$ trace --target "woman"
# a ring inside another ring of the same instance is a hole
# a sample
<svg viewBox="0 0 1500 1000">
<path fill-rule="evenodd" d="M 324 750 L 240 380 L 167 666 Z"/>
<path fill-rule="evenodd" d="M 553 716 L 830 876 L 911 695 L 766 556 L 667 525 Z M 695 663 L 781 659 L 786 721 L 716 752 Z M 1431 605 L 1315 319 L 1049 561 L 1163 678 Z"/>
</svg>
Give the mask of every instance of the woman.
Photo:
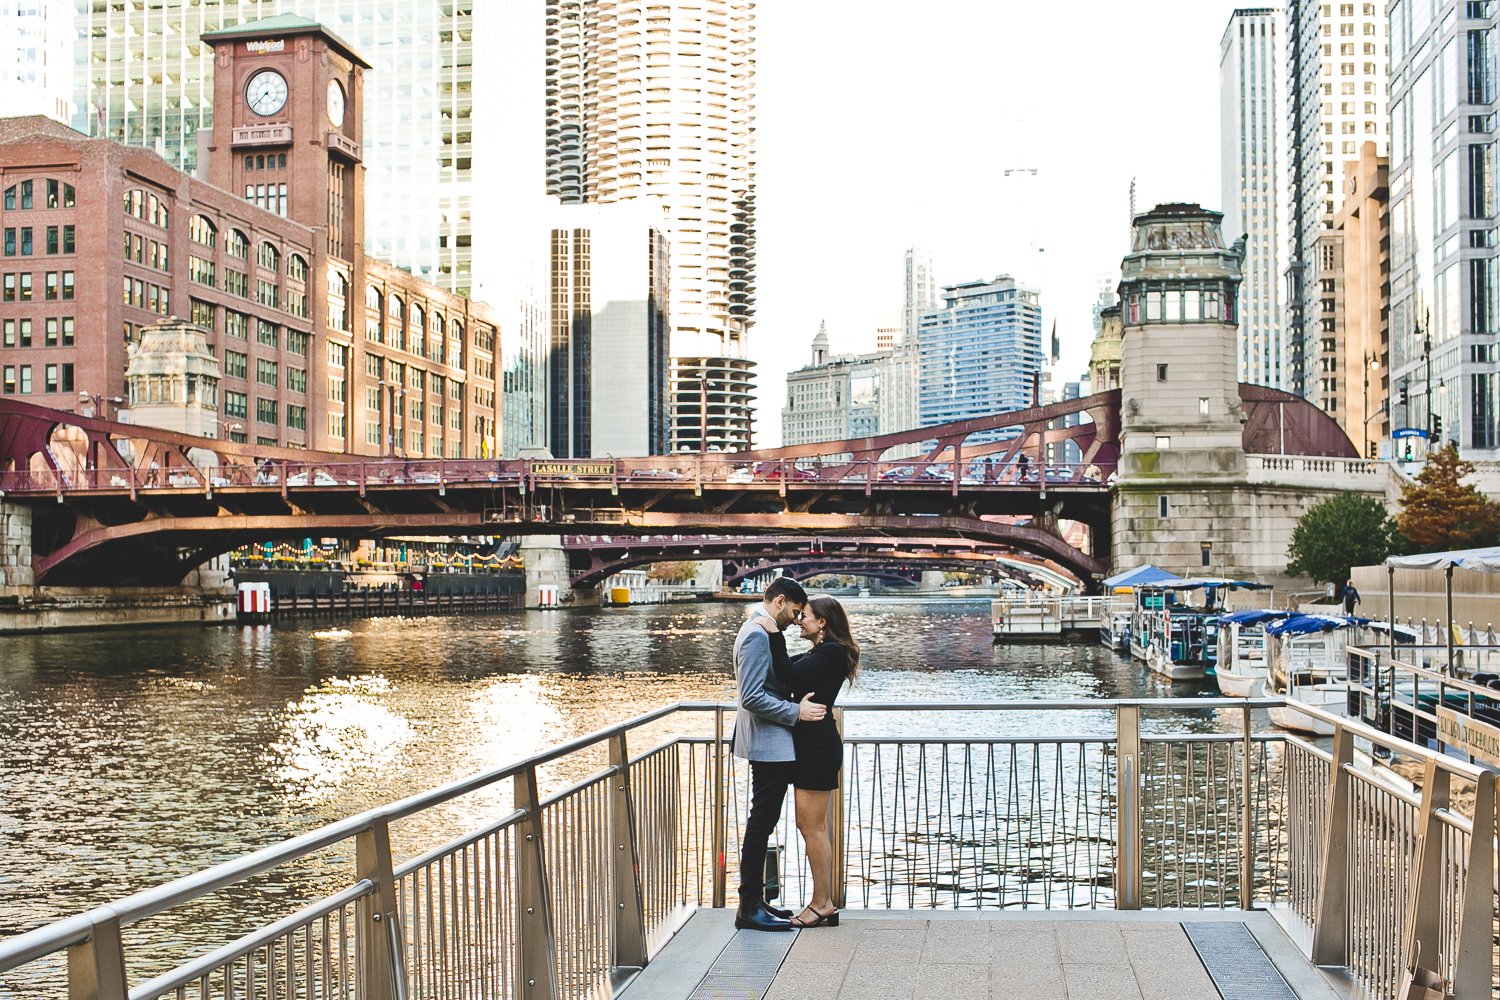
<svg viewBox="0 0 1500 1000">
<path fill-rule="evenodd" d="M 813 882 L 812 898 L 805 909 L 791 920 L 794 927 L 839 926 L 839 913 L 832 900 L 833 855 L 828 826 L 829 799 L 838 786 L 843 753 L 842 739 L 831 711 L 818 722 L 799 722 L 793 730 L 796 759 L 793 771 L 796 822 L 803 839 Z M 832 708 L 846 679 L 852 686 L 859 669 L 859 646 L 852 636 L 847 615 L 839 602 L 829 596 L 813 597 L 798 618 L 802 638 L 814 644 L 808 652 L 787 658 L 781 650 L 782 644 L 772 642 L 774 672 L 790 689 L 794 701 L 811 692 L 813 701 Z M 775 624 L 763 620 L 762 627 L 771 632 Z"/>
</svg>

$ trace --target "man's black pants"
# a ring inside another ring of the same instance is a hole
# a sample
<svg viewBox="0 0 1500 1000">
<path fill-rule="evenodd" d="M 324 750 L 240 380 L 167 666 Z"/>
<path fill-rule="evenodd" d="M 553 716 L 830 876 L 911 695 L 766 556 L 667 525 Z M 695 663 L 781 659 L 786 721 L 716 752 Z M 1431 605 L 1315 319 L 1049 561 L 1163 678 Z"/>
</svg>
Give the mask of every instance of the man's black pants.
<svg viewBox="0 0 1500 1000">
<path fill-rule="evenodd" d="M 750 911 L 764 900 L 765 864 L 769 837 L 781 814 L 786 793 L 792 778 L 793 762 L 751 762 L 751 805 L 746 823 L 740 859 L 741 884 L 739 890 L 741 910 Z"/>
</svg>

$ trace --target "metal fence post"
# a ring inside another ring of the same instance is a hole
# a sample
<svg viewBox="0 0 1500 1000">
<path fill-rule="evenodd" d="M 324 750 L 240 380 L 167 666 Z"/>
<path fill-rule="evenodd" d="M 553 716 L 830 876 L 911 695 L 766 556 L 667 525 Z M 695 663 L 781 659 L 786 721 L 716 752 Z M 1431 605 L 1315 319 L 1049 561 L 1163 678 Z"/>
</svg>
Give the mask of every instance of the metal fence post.
<svg viewBox="0 0 1500 1000">
<path fill-rule="evenodd" d="M 1496 775 L 1487 771 L 1477 778 L 1472 834 L 1470 838 L 1460 912 L 1457 951 L 1453 963 L 1455 974 L 1453 984 L 1456 1000 L 1484 1000 L 1491 997 L 1491 927 L 1494 879 L 1496 874 L 1495 856 L 1496 820 Z"/>
<path fill-rule="evenodd" d="M 555 1000 L 558 994 L 557 979 L 557 956 L 543 846 L 543 825 L 541 820 L 536 770 L 533 765 L 515 775 L 514 801 L 516 808 L 526 812 L 519 826 L 520 837 L 516 839 L 517 892 L 515 922 L 519 939 L 521 1000 Z"/>
<path fill-rule="evenodd" d="M 846 885 L 845 830 L 843 772 L 841 768 L 834 793 L 830 796 L 829 809 L 829 826 L 832 851 L 832 889 L 833 905 L 840 910 L 846 906 Z M 833 710 L 836 729 L 842 734 L 844 723 L 844 710 L 836 706 Z"/>
<path fill-rule="evenodd" d="M 712 905 L 716 908 L 723 908 L 726 904 L 727 893 L 726 834 L 726 802 L 727 796 L 724 760 L 724 709 L 716 706 L 713 748 L 712 839 L 712 862 L 713 866 Z"/>
<path fill-rule="evenodd" d="M 128 989 L 124 968 L 124 958 L 120 924 L 117 917 L 111 916 L 102 921 L 95 921 L 88 941 L 67 948 L 68 1000 L 127 1000 Z"/>
<path fill-rule="evenodd" d="M 1242 769 L 1241 774 L 1242 796 L 1242 825 L 1240 887 L 1240 909 L 1249 910 L 1254 907 L 1254 818 L 1252 784 L 1253 778 L 1252 755 L 1253 749 L 1250 708 L 1247 704 L 1241 708 L 1242 722 Z"/>
<path fill-rule="evenodd" d="M 1142 905 L 1142 877 L 1140 803 L 1140 707 L 1132 705 L 1117 707 L 1116 774 L 1116 798 L 1117 820 L 1116 845 L 1116 908 L 1122 910 L 1139 910 Z"/>
<path fill-rule="evenodd" d="M 1419 960 L 1425 968 L 1440 969 L 1440 949 L 1443 902 L 1443 826 L 1437 813 L 1448 808 L 1450 783 L 1448 771 L 1438 767 L 1435 758 L 1428 758 L 1425 763 L 1412 879 L 1408 899 L 1408 920 L 1402 958 L 1405 967 Z M 1492 884 L 1486 880 L 1486 892 L 1492 894 Z"/>
<path fill-rule="evenodd" d="M 640 871 L 637 829 L 629 771 L 629 758 L 626 737 L 622 731 L 609 740 L 610 764 L 617 769 L 611 784 L 611 810 L 612 838 L 614 842 L 612 879 L 615 903 L 614 964 L 618 967 L 643 968 L 647 961 L 644 912 Z"/>
<path fill-rule="evenodd" d="M 377 817 L 368 829 L 355 837 L 357 878 L 370 880 L 373 884 L 372 892 L 360 899 L 357 908 L 358 927 L 364 946 L 360 953 L 360 974 L 364 1000 L 404 1000 L 407 995 L 402 933 L 397 911 L 397 900 L 387 821 Z"/>
<path fill-rule="evenodd" d="M 1353 735 L 1343 724 L 1337 724 L 1335 728 L 1326 816 L 1327 827 L 1322 855 L 1318 897 L 1316 901 L 1313 932 L 1312 959 L 1316 965 L 1343 966 L 1347 964 L 1348 920 L 1348 843 L 1351 779 L 1347 769 L 1353 764 Z"/>
</svg>

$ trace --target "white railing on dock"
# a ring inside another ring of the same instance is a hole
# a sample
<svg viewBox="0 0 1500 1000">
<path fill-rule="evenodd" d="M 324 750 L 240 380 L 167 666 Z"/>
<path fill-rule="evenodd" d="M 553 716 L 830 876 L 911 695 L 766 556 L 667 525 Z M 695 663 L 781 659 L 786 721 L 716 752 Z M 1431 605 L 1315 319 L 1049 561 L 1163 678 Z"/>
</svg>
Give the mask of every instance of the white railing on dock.
<svg viewBox="0 0 1500 1000">
<path fill-rule="evenodd" d="M 1331 751 L 1257 724 L 1270 699 L 1169 700 L 850 705 L 839 712 L 847 737 L 842 791 L 834 797 L 835 893 L 841 907 L 1002 909 L 1271 908 L 1310 930 L 1311 959 L 1348 969 L 1370 997 L 1394 998 L 1403 965 L 1415 955 L 1450 979 L 1460 1000 L 1489 997 L 1495 974 L 1495 775 L 1459 759 L 1411 746 L 1371 727 L 1294 704 L 1336 729 Z M 552 1000 L 604 996 L 623 973 L 643 965 L 693 907 L 725 905 L 738 878 L 736 861 L 748 775 L 725 741 L 734 706 L 685 703 L 662 709 L 517 762 L 340 822 L 186 878 L 0 942 L 0 994 L 77 1000 L 279 998 Z M 311 858 L 332 848 L 348 859 L 347 877 L 329 896 L 230 942 L 187 944 L 175 933 L 152 944 L 149 920 L 267 872 L 292 885 Z M 487 823 L 402 862 L 392 856 L 391 826 L 496 786 L 511 793 Z M 804 900 L 810 887 L 793 826 L 781 825 L 783 898 Z M 1423 773 L 1420 796 L 1388 780 L 1369 762 L 1386 753 L 1401 755 Z M 149 979 L 132 970 L 147 948 L 165 949 L 169 968 Z"/>
<path fill-rule="evenodd" d="M 992 600 L 991 605 L 993 633 L 998 637 L 1039 637 L 1056 636 L 1071 632 L 1094 633 L 1107 622 L 1113 611 L 1130 609 L 1130 600 L 1111 596 L 1054 595 L 1028 590 Z"/>
</svg>

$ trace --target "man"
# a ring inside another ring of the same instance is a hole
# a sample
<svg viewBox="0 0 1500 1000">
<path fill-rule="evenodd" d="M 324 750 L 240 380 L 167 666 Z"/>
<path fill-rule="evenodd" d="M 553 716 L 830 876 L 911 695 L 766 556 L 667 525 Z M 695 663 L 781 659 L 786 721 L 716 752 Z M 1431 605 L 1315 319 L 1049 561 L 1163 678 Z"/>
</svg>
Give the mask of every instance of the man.
<svg viewBox="0 0 1500 1000">
<path fill-rule="evenodd" d="M 733 740 L 733 754 L 749 761 L 751 777 L 751 804 L 741 849 L 739 902 L 735 923 L 737 928 L 773 931 L 790 930 L 789 911 L 773 911 L 764 901 L 764 874 L 768 840 L 781 813 L 795 758 L 791 727 L 799 720 L 816 721 L 826 715 L 826 707 L 810 701 L 811 693 L 799 703 L 790 700 L 788 688 L 773 674 L 773 643 L 780 643 L 783 655 L 785 639 L 781 631 L 800 617 L 808 599 L 801 585 L 784 576 L 773 581 L 763 593 L 763 601 L 740 628 L 733 648 L 738 705 Z M 773 637 L 758 623 L 758 618 L 770 618 L 778 630 Z"/>
<path fill-rule="evenodd" d="M 1353 615 L 1355 606 L 1359 602 L 1360 598 L 1359 593 L 1352 583 L 1352 580 L 1347 580 L 1343 589 L 1343 606 L 1346 615 Z"/>
</svg>

